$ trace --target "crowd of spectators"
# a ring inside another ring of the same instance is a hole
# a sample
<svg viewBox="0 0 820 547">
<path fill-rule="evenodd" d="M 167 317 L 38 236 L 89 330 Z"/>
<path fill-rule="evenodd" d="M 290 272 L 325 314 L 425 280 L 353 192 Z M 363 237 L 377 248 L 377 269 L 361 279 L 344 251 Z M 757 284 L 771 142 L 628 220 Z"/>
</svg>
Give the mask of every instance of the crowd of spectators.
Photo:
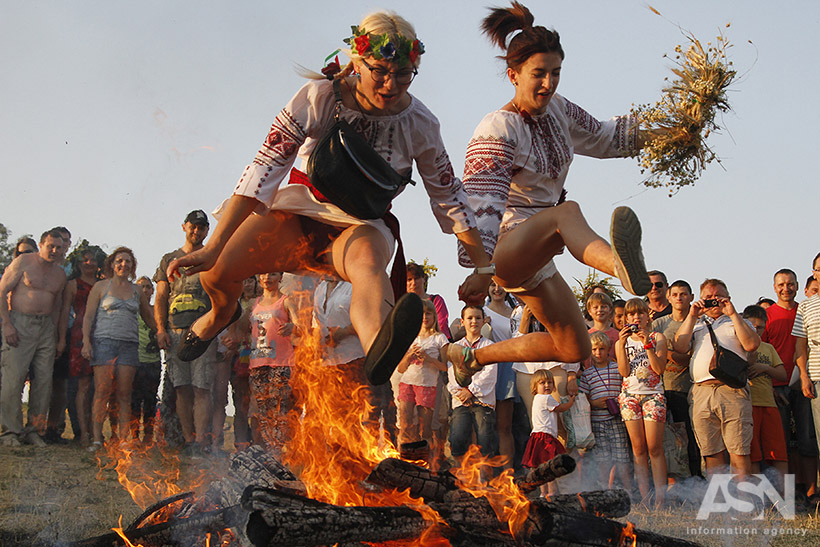
<svg viewBox="0 0 820 547">
<path fill-rule="evenodd" d="M 732 300 L 727 285 L 717 277 L 704 280 L 696 291 L 682 278 L 670 283 L 663 271 L 649 271 L 652 288 L 646 297 L 620 301 L 607 286 L 589 287 L 584 305 L 593 353 L 582 363 L 534 362 L 499 363 L 483 367 L 465 388 L 457 383 L 447 357 L 449 344 L 475 349 L 544 329 L 525 305 L 493 282 L 484 306 L 464 306 L 452 324 L 443 297 L 428 293 L 428 272 L 414 261 L 407 264 L 407 290 L 423 297 L 424 317 L 418 336 L 388 384 L 368 387 L 374 410 L 366 420 L 381 426 L 397 447 L 420 446 L 432 466 L 459 465 L 472 443 L 486 456 L 503 455 L 503 466 L 520 470 L 564 451 L 578 460 L 579 472 L 556 483 L 551 491 L 621 486 L 661 506 L 676 483 L 730 469 L 742 478 L 763 471 L 782 489 L 784 474 L 794 474 L 799 497 L 817 502 L 820 365 L 820 257 L 818 253 L 798 305 L 798 275 L 786 268 L 773 274 L 774 299 L 764 298 L 745 306 Z M 161 380 L 180 430 L 178 448 L 192 459 L 225 454 L 224 427 L 229 391 L 233 393 L 234 450 L 260 443 L 277 455 L 286 449 L 289 434 L 287 414 L 295 408 L 289 379 L 298 372 L 293 351 L 309 335 L 321 340 L 325 365 L 361 366 L 364 353 L 349 319 L 351 285 L 341 280 L 268 272 L 246 280 L 237 313 L 240 317 L 213 342 L 206 353 L 190 363 L 177 357 L 175 348 L 188 327 L 212 305 L 196 274 L 170 279 L 165 274 L 169 261 L 202 247 L 209 230 L 208 215 L 197 209 L 183 219 L 183 245 L 163 256 L 153 277 L 135 278 L 136 258 L 130 249 L 121 246 L 106 256 L 99 247 L 83 245 L 66 261 L 72 235 L 62 226 L 43 233 L 39 243 L 22 237 L 0 282 L 3 348 L 0 369 L 0 446 L 68 444 L 66 415 L 70 420 L 74 443 L 95 452 L 106 442 L 174 443 L 156 421 Z M 713 376 L 714 349 L 712 333 L 720 346 L 748 359 L 748 385 L 735 389 Z M 28 381 L 28 420 L 23 422 L 22 392 Z M 105 419 L 111 421 L 107 440 L 103 434 Z"/>
</svg>

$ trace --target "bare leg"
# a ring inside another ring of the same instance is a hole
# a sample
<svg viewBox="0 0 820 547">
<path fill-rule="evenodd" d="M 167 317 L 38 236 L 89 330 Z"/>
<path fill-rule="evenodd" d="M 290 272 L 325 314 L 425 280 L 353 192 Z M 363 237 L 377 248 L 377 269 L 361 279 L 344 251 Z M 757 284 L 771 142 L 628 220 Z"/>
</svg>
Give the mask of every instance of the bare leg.
<svg viewBox="0 0 820 547">
<path fill-rule="evenodd" d="M 273 211 L 265 215 L 251 215 L 246 218 L 227 243 L 213 268 L 200 274 L 200 280 L 211 299 L 212 309 L 197 320 L 191 330 L 203 340 L 212 338 L 227 324 L 235 311 L 237 301 L 241 293 L 243 280 L 258 273 L 285 271 L 328 270 L 315 260 L 312 249 L 305 237 L 298 216 L 289 213 Z"/>
<path fill-rule="evenodd" d="M 203 447 L 209 445 L 208 428 L 212 418 L 211 413 L 212 405 L 211 390 L 193 387 L 193 410 L 194 432 L 196 441 Z"/>
<path fill-rule="evenodd" d="M 89 444 L 91 433 L 91 399 L 90 401 L 92 376 L 82 376 L 78 378 L 78 390 L 76 396 L 76 404 L 78 419 L 80 426 L 80 441 L 81 445 Z"/>
<path fill-rule="evenodd" d="M 742 481 L 746 480 L 749 478 L 751 466 L 750 455 L 738 455 L 729 453 L 729 455 L 732 471 L 738 475 L 737 480 Z"/>
<path fill-rule="evenodd" d="M 354 226 L 346 229 L 333 243 L 331 256 L 334 268 L 342 278 L 350 282 L 353 286 L 350 309 L 350 319 L 365 352 L 369 350 L 393 303 L 393 292 L 385 270 L 390 258 L 390 250 L 386 242 L 378 230 L 370 226 Z"/>
<path fill-rule="evenodd" d="M 616 275 L 614 258 L 610 244 L 594 232 L 585 220 L 578 204 L 571 200 L 555 207 L 544 210 L 531 217 L 500 238 L 494 257 L 499 278 L 508 282 L 514 287 L 519 285 L 534 274 L 564 247 L 580 262 L 611 275 Z"/>
<path fill-rule="evenodd" d="M 415 405 L 407 401 L 399 401 L 398 406 L 398 412 L 400 435 L 399 434 L 400 443 L 408 443 L 418 440 L 416 433 L 415 435 L 417 429 L 413 423 Z"/>
<path fill-rule="evenodd" d="M 92 416 L 93 428 L 93 441 L 102 443 L 103 439 L 102 429 L 113 387 L 114 377 L 114 365 L 98 365 L 93 367 L 95 392 L 94 395 Z"/>
<path fill-rule="evenodd" d="M 116 365 L 115 369 L 116 379 L 116 396 L 119 409 L 118 420 L 118 431 L 120 440 L 124 442 L 129 439 L 132 418 L 131 413 L 131 395 L 133 383 L 133 379 L 136 372 L 136 366 Z"/>
<path fill-rule="evenodd" d="M 417 406 L 420 439 L 428 441 L 428 446 L 431 446 L 432 440 L 432 431 L 433 409 L 421 406 Z"/>
<path fill-rule="evenodd" d="M 506 457 L 503 467 L 505 469 L 512 468 L 513 464 L 514 450 L 514 442 L 512 432 L 512 424 L 514 403 L 514 399 L 507 399 L 496 402 L 497 429 L 499 440 L 499 449 L 500 455 Z"/>
<path fill-rule="evenodd" d="M 185 442 L 190 443 L 195 440 L 194 425 L 194 418 L 193 413 L 194 401 L 193 386 L 189 385 L 185 385 L 176 387 L 176 411 L 180 421 L 180 424 Z"/>
<path fill-rule="evenodd" d="M 647 420 L 643 421 L 646 438 L 647 447 L 651 461 L 651 468 L 655 490 L 655 507 L 661 507 L 665 500 L 665 495 L 667 483 L 667 463 L 665 457 L 663 446 L 663 439 L 665 423 Z"/>
<path fill-rule="evenodd" d="M 649 493 L 649 466 L 646 435 L 645 432 L 643 419 L 625 421 L 633 452 L 635 471 L 639 489 L 644 502 L 648 499 Z"/>
<path fill-rule="evenodd" d="M 475 357 L 480 364 L 486 364 L 507 361 L 517 362 L 538 361 L 556 361 L 570 363 L 582 361 L 590 355 L 591 349 L 587 327 L 583 320 L 576 300 L 570 288 L 558 273 L 546 279 L 532 291 L 518 294 L 530 308 L 535 316 L 547 329 L 549 333 L 532 333 L 525 336 L 506 340 L 475 350 Z"/>
</svg>

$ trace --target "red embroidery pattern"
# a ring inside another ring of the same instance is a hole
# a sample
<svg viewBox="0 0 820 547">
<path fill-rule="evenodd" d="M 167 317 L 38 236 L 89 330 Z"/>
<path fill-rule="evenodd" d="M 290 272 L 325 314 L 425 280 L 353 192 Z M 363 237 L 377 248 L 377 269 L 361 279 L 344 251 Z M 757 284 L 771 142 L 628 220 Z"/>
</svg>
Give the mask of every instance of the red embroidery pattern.
<svg viewBox="0 0 820 547">
<path fill-rule="evenodd" d="M 500 200 L 505 204 L 509 193 L 513 172 L 513 164 L 515 149 L 514 143 L 503 139 L 492 137 L 483 137 L 471 140 L 466 153 L 464 177 L 464 187 L 468 194 L 477 195 L 494 194 L 493 198 Z"/>
<path fill-rule="evenodd" d="M 533 134 L 532 149 L 535 159 L 535 169 L 537 173 L 542 174 L 546 173 L 550 178 L 555 179 L 559 177 L 565 165 L 571 162 L 572 156 L 569 145 L 563 132 L 557 121 L 551 114 L 534 119 L 534 123 L 529 124 Z"/>
<path fill-rule="evenodd" d="M 595 134 L 599 132 L 601 128 L 601 123 L 582 108 L 568 100 L 564 97 L 565 111 L 568 117 L 581 127 L 593 134 Z"/>
<path fill-rule="evenodd" d="M 296 119 L 284 109 L 275 119 L 264 143 L 256 155 L 253 163 L 266 166 L 273 165 L 283 166 L 288 164 L 290 157 L 294 155 L 305 141 L 306 133 Z"/>
</svg>

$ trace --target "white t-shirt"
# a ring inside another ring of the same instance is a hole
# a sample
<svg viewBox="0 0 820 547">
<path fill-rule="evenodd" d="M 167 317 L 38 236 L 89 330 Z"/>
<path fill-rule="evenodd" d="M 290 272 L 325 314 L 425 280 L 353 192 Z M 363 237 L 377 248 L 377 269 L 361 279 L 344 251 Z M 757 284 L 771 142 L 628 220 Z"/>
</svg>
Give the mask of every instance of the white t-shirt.
<svg viewBox="0 0 820 547">
<path fill-rule="evenodd" d="M 411 359 L 409 366 L 401 377 L 401 383 L 417 386 L 433 387 L 437 385 L 439 370 L 429 363 L 423 363 L 418 360 Z M 437 360 L 441 360 L 440 349 L 442 346 L 448 343 L 446 336 L 441 333 L 436 333 L 425 338 L 417 337 L 412 344 L 421 348 L 427 355 Z"/>
<path fill-rule="evenodd" d="M 550 394 L 536 394 L 533 399 L 532 412 L 532 433 L 536 432 L 547 433 L 557 438 L 557 415 L 553 411 L 560 403 Z"/>
<path fill-rule="evenodd" d="M 697 383 L 709 380 L 715 379 L 709 372 L 710 365 L 714 354 L 714 350 L 709 331 L 701 318 L 693 329 L 692 345 L 693 351 L 690 366 L 693 382 Z M 737 337 L 734 325 L 730 317 L 722 315 L 712 322 L 712 327 L 719 344 L 723 347 L 732 351 L 747 360 L 748 355 Z M 752 328 L 750 323 L 744 319 Z"/>
</svg>

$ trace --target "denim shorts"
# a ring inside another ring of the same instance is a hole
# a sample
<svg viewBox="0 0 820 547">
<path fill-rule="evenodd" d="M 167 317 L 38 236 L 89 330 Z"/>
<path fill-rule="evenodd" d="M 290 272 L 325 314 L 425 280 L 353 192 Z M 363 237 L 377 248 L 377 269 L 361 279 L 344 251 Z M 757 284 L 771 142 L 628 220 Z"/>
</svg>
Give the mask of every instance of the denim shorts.
<svg viewBox="0 0 820 547">
<path fill-rule="evenodd" d="M 140 364 L 138 353 L 138 342 L 125 341 L 106 338 L 93 338 L 93 358 L 90 366 L 97 366 L 115 364 L 133 366 L 139 366 Z"/>
</svg>

